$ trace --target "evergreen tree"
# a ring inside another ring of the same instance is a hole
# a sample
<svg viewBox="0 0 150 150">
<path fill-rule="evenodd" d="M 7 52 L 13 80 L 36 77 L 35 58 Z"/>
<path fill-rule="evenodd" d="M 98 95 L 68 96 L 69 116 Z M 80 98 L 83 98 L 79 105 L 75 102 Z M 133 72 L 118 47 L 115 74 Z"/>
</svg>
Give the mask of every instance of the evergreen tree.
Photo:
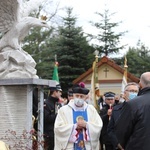
<svg viewBox="0 0 150 150">
<path fill-rule="evenodd" d="M 113 17 L 114 13 L 110 14 L 109 11 L 110 10 L 105 10 L 104 14 L 100 13 L 97 12 L 96 14 L 100 16 L 102 19 L 98 22 L 95 23 L 91 22 L 91 24 L 97 28 L 99 32 L 98 35 L 90 35 L 93 39 L 97 39 L 97 40 L 99 44 L 95 44 L 94 46 L 98 51 L 99 49 L 100 54 L 104 54 L 104 55 L 108 56 L 108 54 L 113 54 L 119 52 L 119 50 L 124 48 L 125 45 L 119 46 L 120 42 L 120 39 L 126 32 L 115 33 L 115 27 L 118 27 L 121 22 L 113 22 L 113 24 L 110 20 L 112 15 Z"/>
<path fill-rule="evenodd" d="M 136 46 L 137 47 L 129 47 L 129 49 L 127 53 L 124 55 L 126 55 L 128 68 L 128 72 L 129 72 L 133 74 L 137 77 L 140 77 L 142 73 L 150 70 L 149 63 L 150 65 L 150 49 L 144 44 L 139 40 Z M 119 58 L 114 58 L 114 61 L 123 68 L 124 68 L 124 58 L 125 56 L 123 56 Z"/>
<path fill-rule="evenodd" d="M 59 65 L 58 69 L 60 82 L 63 89 L 63 91 L 65 91 L 72 86 L 72 81 L 91 67 L 92 62 L 94 57 L 93 56 L 94 49 L 93 48 L 89 46 L 87 39 L 84 35 L 83 29 L 80 27 L 76 27 L 76 24 L 77 18 L 72 15 L 72 8 L 66 8 L 67 16 L 62 18 L 63 24 L 63 25 L 59 27 L 59 31 L 58 37 L 55 43 L 57 43 L 57 44 L 55 51 L 56 55 L 57 53 L 57 57 L 59 64 Z"/>
<path fill-rule="evenodd" d="M 136 49 L 135 47 L 130 48 L 132 47 L 129 48 L 129 52 L 128 50 L 126 57 L 127 55 L 128 67 L 128 71 L 134 74 L 135 76 L 140 77 L 140 76 L 142 73 L 150 70 L 150 65 L 149 67 L 150 61 L 150 49 L 144 45 L 141 41 L 138 41 Z"/>
</svg>

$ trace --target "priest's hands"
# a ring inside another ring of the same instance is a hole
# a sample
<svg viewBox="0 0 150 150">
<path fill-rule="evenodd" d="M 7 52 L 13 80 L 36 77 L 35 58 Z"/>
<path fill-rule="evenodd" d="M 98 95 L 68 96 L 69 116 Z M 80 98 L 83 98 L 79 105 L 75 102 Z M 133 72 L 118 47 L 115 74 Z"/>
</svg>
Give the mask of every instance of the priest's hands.
<svg viewBox="0 0 150 150">
<path fill-rule="evenodd" d="M 82 118 L 79 118 L 77 122 L 77 129 L 81 129 L 86 128 L 86 126 L 87 122 Z"/>
</svg>

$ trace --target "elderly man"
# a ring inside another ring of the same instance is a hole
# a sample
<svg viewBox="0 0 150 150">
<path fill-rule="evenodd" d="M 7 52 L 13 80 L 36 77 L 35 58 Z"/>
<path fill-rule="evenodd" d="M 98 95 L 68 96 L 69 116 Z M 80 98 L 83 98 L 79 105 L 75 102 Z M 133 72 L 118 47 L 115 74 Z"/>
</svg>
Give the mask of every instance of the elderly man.
<svg viewBox="0 0 150 150">
<path fill-rule="evenodd" d="M 119 118 L 117 122 L 116 127 L 119 132 L 121 131 L 120 136 L 117 138 L 121 141 L 120 142 L 125 150 L 149 150 L 150 148 L 150 117 L 149 113 L 150 107 L 150 72 L 146 72 L 141 75 L 139 84 L 140 84 L 141 89 L 138 94 L 138 96 L 131 100 L 127 102 L 123 109 Z"/>
<path fill-rule="evenodd" d="M 109 138 L 112 144 L 113 144 L 113 148 L 114 150 L 119 149 L 123 150 L 123 149 L 120 143 L 119 144 L 119 139 L 117 137 L 115 132 L 116 130 L 115 128 L 118 117 L 119 118 L 121 111 L 123 108 L 126 102 L 133 99 L 133 98 L 137 96 L 139 89 L 139 88 L 138 84 L 134 82 L 132 82 L 128 83 L 125 87 L 124 92 L 123 98 L 124 96 L 124 102 L 122 103 L 120 103 L 114 107 L 112 113 L 111 118 L 108 125 L 107 132 L 109 136 Z M 119 134 L 119 131 L 118 132 Z"/>
<path fill-rule="evenodd" d="M 124 96 L 125 101 L 127 101 L 131 100 L 136 97 L 139 91 L 139 85 L 138 84 L 134 82 L 132 82 L 128 83 L 125 87 L 124 92 L 123 98 Z"/>
<path fill-rule="evenodd" d="M 82 83 L 79 84 L 73 87 L 73 100 L 70 100 L 68 104 L 60 108 L 57 115 L 54 128 L 55 134 L 55 150 L 70 150 L 99 150 L 99 139 L 100 133 L 102 126 L 102 121 L 99 115 L 96 110 L 93 106 L 88 104 L 85 102 L 86 98 L 87 93 L 88 95 L 89 90 L 84 87 L 86 86 Z"/>
</svg>

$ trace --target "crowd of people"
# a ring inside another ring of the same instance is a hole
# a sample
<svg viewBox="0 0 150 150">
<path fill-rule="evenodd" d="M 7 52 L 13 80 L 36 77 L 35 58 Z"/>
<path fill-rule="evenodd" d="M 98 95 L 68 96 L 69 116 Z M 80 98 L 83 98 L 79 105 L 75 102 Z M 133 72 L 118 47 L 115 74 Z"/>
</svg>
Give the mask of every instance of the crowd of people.
<svg viewBox="0 0 150 150">
<path fill-rule="evenodd" d="M 150 72 L 146 72 L 141 75 L 139 83 L 130 82 L 124 87 L 124 92 L 120 94 L 109 91 L 103 94 L 103 96 L 99 98 L 98 104 L 99 106 L 99 111 L 96 110 L 92 103 L 90 103 L 88 95 L 89 91 L 85 86 L 86 85 L 82 82 L 73 86 L 72 88 L 68 90 L 68 96 L 66 100 L 61 100 L 62 89 L 59 84 L 55 87 L 50 87 L 50 93 L 48 97 L 45 102 L 44 109 L 44 132 L 45 150 L 111 150 L 150 150 L 150 137 L 149 139 L 150 131 L 149 127 L 150 119 L 149 111 L 150 105 Z"/>
</svg>

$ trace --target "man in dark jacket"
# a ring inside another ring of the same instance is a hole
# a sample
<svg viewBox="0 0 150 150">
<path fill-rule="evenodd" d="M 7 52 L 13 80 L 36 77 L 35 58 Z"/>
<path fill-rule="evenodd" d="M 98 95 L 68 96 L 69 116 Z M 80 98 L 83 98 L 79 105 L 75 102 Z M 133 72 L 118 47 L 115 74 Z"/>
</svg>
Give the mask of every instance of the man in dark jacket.
<svg viewBox="0 0 150 150">
<path fill-rule="evenodd" d="M 123 112 L 122 110 L 121 115 L 116 123 L 116 132 L 117 136 L 120 141 L 120 142 L 125 149 L 126 150 L 149 150 L 150 148 L 150 117 L 149 113 L 150 109 L 150 72 L 146 72 L 141 75 L 139 84 L 140 84 L 141 89 L 139 92 L 137 97 L 132 100 L 127 102 L 125 106 L 123 108 Z M 120 132 L 121 130 L 121 134 Z"/>
<path fill-rule="evenodd" d="M 119 104 L 113 107 L 113 109 L 112 113 L 111 118 L 108 125 L 107 131 L 111 141 L 114 147 L 114 150 L 119 149 L 119 150 L 123 150 L 123 149 L 120 143 L 119 144 L 119 140 L 116 135 L 115 130 L 115 126 L 117 121 L 120 116 L 122 110 L 126 102 L 133 99 L 136 95 L 137 97 L 137 94 L 139 90 L 139 86 L 138 84 L 134 82 L 132 82 L 128 83 L 125 87 L 123 97 L 124 97 L 124 101 L 123 103 L 119 103 Z"/>
<path fill-rule="evenodd" d="M 107 127 L 111 116 L 112 110 L 112 106 L 114 105 L 115 99 L 114 101 L 115 93 L 111 92 L 108 92 L 104 94 L 105 105 L 103 107 L 100 111 L 100 115 L 102 119 L 103 123 L 103 126 L 101 132 L 100 138 L 101 150 L 103 150 L 103 146 L 105 146 L 105 149 L 108 150 L 113 150 L 113 146 L 108 136 L 107 131 Z"/>
<path fill-rule="evenodd" d="M 60 85 L 56 85 L 56 87 L 50 87 L 50 93 L 48 98 L 45 102 L 44 111 L 44 138 L 45 144 L 44 146 L 46 150 L 53 150 L 54 148 L 54 124 L 57 113 L 57 109 L 58 110 L 60 106 L 59 99 L 61 97 L 62 91 Z"/>
</svg>

